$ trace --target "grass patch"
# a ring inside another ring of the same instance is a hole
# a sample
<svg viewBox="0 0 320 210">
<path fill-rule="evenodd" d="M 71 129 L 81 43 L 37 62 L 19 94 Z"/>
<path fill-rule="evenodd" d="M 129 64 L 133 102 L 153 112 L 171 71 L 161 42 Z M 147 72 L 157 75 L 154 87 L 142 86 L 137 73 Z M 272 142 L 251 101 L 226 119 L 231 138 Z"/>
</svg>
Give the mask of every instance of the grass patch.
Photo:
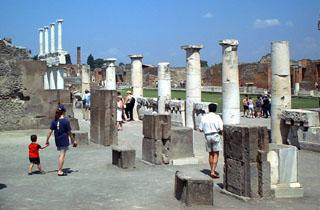
<svg viewBox="0 0 320 210">
<path fill-rule="evenodd" d="M 320 99 L 315 97 L 304 97 L 298 96 L 300 97 L 293 96 L 292 99 L 292 108 L 297 109 L 315 108 L 319 108 L 319 101 Z M 213 102 L 218 104 L 218 112 L 221 112 L 222 106 L 222 93 L 202 92 L 202 101 L 209 102 Z M 172 90 L 172 94 L 171 98 L 174 99 L 178 99 L 185 100 L 186 96 L 186 94 L 184 90 Z M 157 90 L 155 89 L 144 89 L 143 93 L 145 98 L 146 97 L 150 97 L 157 98 Z M 126 94 L 127 89 L 123 89 L 119 91 L 125 96 Z M 239 102 L 241 106 L 241 99 L 242 99 L 244 95 L 242 95 L 241 94 Z M 256 99 L 257 95 L 250 95 L 255 99 Z"/>
</svg>

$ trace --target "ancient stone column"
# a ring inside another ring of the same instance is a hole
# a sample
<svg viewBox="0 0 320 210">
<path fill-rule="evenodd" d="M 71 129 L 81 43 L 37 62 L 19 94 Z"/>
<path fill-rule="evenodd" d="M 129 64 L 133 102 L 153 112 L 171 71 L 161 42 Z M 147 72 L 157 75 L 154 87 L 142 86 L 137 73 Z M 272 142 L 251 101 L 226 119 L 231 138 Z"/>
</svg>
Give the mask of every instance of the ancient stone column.
<svg viewBox="0 0 320 210">
<path fill-rule="evenodd" d="M 63 19 L 59 19 L 57 20 L 58 26 L 58 46 L 57 50 L 58 52 L 62 52 L 63 51 L 62 46 L 62 27 Z"/>
<path fill-rule="evenodd" d="M 133 88 L 133 95 L 135 98 L 138 97 L 142 97 L 143 95 L 143 76 L 142 63 L 143 55 L 141 54 L 136 54 L 134 55 L 129 55 L 129 56 L 131 60 L 131 84 Z"/>
<path fill-rule="evenodd" d="M 108 58 L 106 59 L 107 63 L 106 64 L 107 66 L 105 76 L 106 74 L 105 87 L 108 90 L 116 90 L 116 68 L 115 63 L 117 59 L 113 58 Z"/>
<path fill-rule="evenodd" d="M 45 72 L 43 77 L 44 79 L 44 89 L 46 90 L 50 89 L 49 83 L 48 74 L 49 73 Z"/>
<path fill-rule="evenodd" d="M 238 59 L 237 48 L 239 44 L 238 40 L 229 39 L 225 39 L 220 41 L 219 43 L 222 47 L 222 52 L 223 56 L 222 61 L 222 86 L 223 108 L 222 112 L 224 124 L 229 125 L 234 125 L 240 123 L 240 107 L 239 100 L 240 102 L 239 82 Z"/>
<path fill-rule="evenodd" d="M 49 39 L 48 28 L 49 30 L 48 26 L 46 26 L 44 27 L 44 31 L 45 45 L 45 54 L 49 54 Z"/>
<path fill-rule="evenodd" d="M 39 56 L 43 56 L 44 55 L 43 40 L 43 35 L 44 29 L 42 28 L 37 29 L 39 30 Z"/>
<path fill-rule="evenodd" d="M 52 69 L 51 69 L 49 77 L 49 84 L 50 90 L 56 89 L 55 78 L 54 77 L 54 73 Z"/>
<path fill-rule="evenodd" d="M 50 47 L 50 51 L 51 53 L 55 53 L 55 23 L 51 23 L 50 26 L 50 45 L 51 43 Z"/>
<path fill-rule="evenodd" d="M 90 66 L 88 65 L 82 65 L 81 68 L 81 74 L 82 86 L 81 90 L 82 88 L 82 95 L 86 94 L 85 93 L 85 90 L 90 90 Z"/>
<path fill-rule="evenodd" d="M 297 95 L 299 94 L 300 88 L 300 78 L 299 69 L 299 65 L 295 65 L 293 66 L 294 80 L 294 94 Z"/>
<path fill-rule="evenodd" d="M 77 64 L 80 65 L 81 65 L 81 47 L 78 46 L 77 49 Z"/>
<path fill-rule="evenodd" d="M 284 121 L 281 118 L 282 110 L 291 108 L 291 95 L 290 66 L 289 47 L 287 41 L 276 41 L 271 43 L 272 73 L 272 79 L 271 102 L 271 139 L 273 143 L 282 144 L 283 140 L 282 137 L 286 131 L 282 131 L 285 129 Z"/>
<path fill-rule="evenodd" d="M 57 72 L 57 85 L 56 89 L 58 89 L 63 90 L 64 88 L 64 80 L 63 76 L 64 74 L 64 70 L 62 69 L 58 69 Z"/>
<path fill-rule="evenodd" d="M 186 127 L 193 128 L 194 128 L 193 119 L 193 104 L 196 102 L 201 102 L 201 74 L 200 55 L 200 51 L 203 47 L 203 45 L 187 45 L 180 47 L 185 50 L 186 50 L 186 63 L 187 61 L 186 70 L 187 77 L 186 80 Z"/>
<path fill-rule="evenodd" d="M 171 99 L 171 79 L 170 72 L 169 63 L 158 63 L 158 113 L 161 114 L 165 114 L 165 104 L 167 100 Z"/>
</svg>

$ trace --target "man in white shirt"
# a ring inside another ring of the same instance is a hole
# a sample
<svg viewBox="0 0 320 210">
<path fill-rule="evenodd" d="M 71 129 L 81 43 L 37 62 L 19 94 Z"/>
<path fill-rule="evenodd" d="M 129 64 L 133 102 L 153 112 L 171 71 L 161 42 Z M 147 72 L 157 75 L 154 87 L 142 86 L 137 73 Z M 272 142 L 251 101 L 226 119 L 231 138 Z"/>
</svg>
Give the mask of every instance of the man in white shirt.
<svg viewBox="0 0 320 210">
<path fill-rule="evenodd" d="M 219 178 L 219 174 L 216 170 L 217 165 L 219 156 L 219 150 L 220 152 L 222 150 L 221 145 L 221 137 L 223 129 L 223 124 L 222 120 L 219 115 L 215 114 L 217 108 L 217 104 L 209 104 L 208 109 L 209 109 L 209 113 L 205 114 L 201 119 L 201 121 L 199 125 L 199 130 L 204 133 L 206 140 L 206 149 L 208 153 L 209 151 L 209 162 L 211 169 L 211 177 L 214 178 Z"/>
</svg>

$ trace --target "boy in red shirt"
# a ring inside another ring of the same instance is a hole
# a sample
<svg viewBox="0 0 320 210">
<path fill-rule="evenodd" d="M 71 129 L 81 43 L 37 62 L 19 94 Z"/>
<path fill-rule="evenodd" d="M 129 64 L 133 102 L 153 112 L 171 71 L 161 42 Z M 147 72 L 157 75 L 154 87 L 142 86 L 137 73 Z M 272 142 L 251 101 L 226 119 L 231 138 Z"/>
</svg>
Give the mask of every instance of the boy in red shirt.
<svg viewBox="0 0 320 210">
<path fill-rule="evenodd" d="M 32 169 L 34 164 L 36 164 L 38 168 L 39 172 L 43 174 L 44 172 L 41 167 L 40 162 L 39 149 L 43 149 L 47 147 L 49 145 L 47 144 L 42 147 L 37 143 L 37 136 L 35 135 L 31 135 L 31 142 L 28 147 L 29 149 L 29 157 L 30 163 L 28 169 L 28 175 L 32 175 Z"/>
</svg>

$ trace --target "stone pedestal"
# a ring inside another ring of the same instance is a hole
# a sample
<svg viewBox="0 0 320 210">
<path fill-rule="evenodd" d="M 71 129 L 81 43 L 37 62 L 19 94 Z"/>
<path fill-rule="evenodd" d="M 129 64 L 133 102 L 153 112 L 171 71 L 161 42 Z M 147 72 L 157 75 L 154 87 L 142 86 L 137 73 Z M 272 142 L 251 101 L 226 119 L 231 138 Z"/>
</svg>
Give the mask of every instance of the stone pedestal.
<svg viewBox="0 0 320 210">
<path fill-rule="evenodd" d="M 115 65 L 116 59 L 114 58 L 107 58 L 106 69 L 106 74 L 105 72 L 106 77 L 105 84 L 105 88 L 108 90 L 116 90 L 116 69 Z"/>
<path fill-rule="evenodd" d="M 276 199 L 277 198 L 303 197 L 303 189 L 298 180 L 298 157 L 297 148 L 293 146 L 289 145 L 282 145 L 272 143 L 274 144 L 270 144 L 270 150 L 267 156 L 268 161 L 270 162 L 271 168 L 271 189 L 274 190 Z"/>
<path fill-rule="evenodd" d="M 172 127 L 171 130 L 171 137 L 169 155 L 170 160 L 177 159 L 192 157 L 194 157 L 193 144 L 193 130 L 192 128 L 180 127 Z"/>
<path fill-rule="evenodd" d="M 200 172 L 184 172 L 176 171 L 175 176 L 175 189 L 174 187 L 175 198 L 186 204 L 187 206 L 196 205 L 209 205 L 213 206 L 214 202 L 213 187 L 214 186 L 212 178 L 203 174 Z"/>
<path fill-rule="evenodd" d="M 249 126 L 239 125 L 224 125 L 224 158 L 225 162 L 224 169 L 224 186 L 226 190 L 237 195 L 252 198 L 260 198 L 271 197 L 272 193 L 270 187 L 270 165 L 267 159 L 267 154 L 269 147 L 269 139 L 268 132 L 266 127 Z"/>
<path fill-rule="evenodd" d="M 43 76 L 44 80 L 44 90 L 46 90 L 50 89 L 49 80 L 48 74 L 46 71 Z"/>
<path fill-rule="evenodd" d="M 91 136 L 90 139 L 92 142 L 106 146 L 113 145 L 117 145 L 117 136 L 118 134 L 116 124 L 116 99 L 117 93 L 115 90 L 95 89 L 91 89 L 91 105 L 90 132 Z"/>
<path fill-rule="evenodd" d="M 201 102 L 201 76 L 200 51 L 203 47 L 203 45 L 188 45 L 180 47 L 185 50 L 186 50 L 186 59 L 187 63 L 186 68 L 186 72 L 187 76 L 186 81 L 186 127 L 193 128 L 194 128 L 193 119 L 193 104 L 199 102 Z"/>
<path fill-rule="evenodd" d="M 77 141 L 78 145 L 88 145 L 89 143 L 88 132 L 80 131 L 72 131 L 72 135 L 73 135 L 75 140 Z"/>
<path fill-rule="evenodd" d="M 287 41 L 277 41 L 272 43 L 271 49 L 272 65 L 272 82 L 271 99 L 272 97 L 271 104 L 271 139 L 273 143 L 281 144 L 286 141 L 286 137 L 283 134 L 287 131 L 283 131 L 284 127 L 284 123 L 281 119 L 282 110 L 291 108 L 291 92 L 290 69 L 290 64 L 289 47 Z"/>
<path fill-rule="evenodd" d="M 160 114 L 164 114 L 166 113 L 165 106 L 167 100 L 171 99 L 171 79 L 170 74 L 169 63 L 159 63 L 158 66 L 158 113 Z"/>
<path fill-rule="evenodd" d="M 85 90 L 90 90 L 90 66 L 88 65 L 82 65 L 81 68 L 81 77 L 82 81 L 81 86 L 81 92 L 83 96 L 85 94 Z"/>
<path fill-rule="evenodd" d="M 124 169 L 133 168 L 135 167 L 135 150 L 124 147 L 114 146 L 112 149 L 112 164 Z"/>
<path fill-rule="evenodd" d="M 238 58 L 237 49 L 239 44 L 238 40 L 226 39 L 219 42 L 222 47 L 223 60 L 222 61 L 222 85 L 223 93 L 222 91 L 223 103 L 223 107 L 222 112 L 223 120 L 224 124 L 228 125 L 239 124 L 240 122 L 240 107 L 239 100 L 240 102 L 239 81 Z"/>
</svg>

